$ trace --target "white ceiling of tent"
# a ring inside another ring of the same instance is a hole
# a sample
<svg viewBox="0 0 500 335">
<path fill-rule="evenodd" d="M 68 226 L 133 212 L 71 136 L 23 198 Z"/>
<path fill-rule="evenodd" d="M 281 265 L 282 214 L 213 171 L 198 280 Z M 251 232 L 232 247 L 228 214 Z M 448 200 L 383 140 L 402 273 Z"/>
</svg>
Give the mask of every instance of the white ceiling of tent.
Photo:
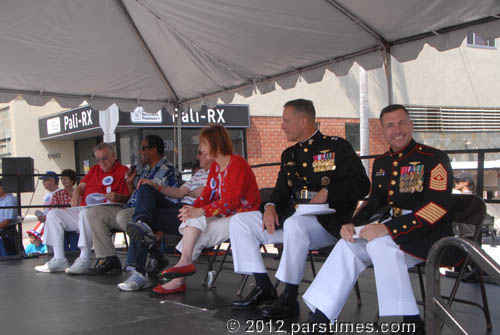
<svg viewBox="0 0 500 335">
<path fill-rule="evenodd" d="M 393 56 L 400 61 L 415 59 L 426 42 L 440 50 L 459 47 L 467 30 L 474 31 L 486 39 L 500 37 L 500 1 L 495 0 L 264 0 L 5 0 L 0 3 L 0 102 L 8 102 L 20 94 L 32 105 L 42 105 L 54 97 L 63 107 L 75 107 L 85 99 L 97 109 L 104 109 L 114 102 L 127 112 L 139 103 L 148 109 L 156 109 L 167 103 L 181 103 L 193 105 L 203 103 L 214 104 L 219 97 L 228 104 L 235 93 L 249 97 L 257 88 L 262 94 L 273 90 L 276 83 L 284 88 L 294 87 L 300 75 L 309 83 L 321 80 L 326 69 L 343 76 L 355 61 L 369 70 L 383 65 L 383 45 L 389 46 Z"/>
</svg>

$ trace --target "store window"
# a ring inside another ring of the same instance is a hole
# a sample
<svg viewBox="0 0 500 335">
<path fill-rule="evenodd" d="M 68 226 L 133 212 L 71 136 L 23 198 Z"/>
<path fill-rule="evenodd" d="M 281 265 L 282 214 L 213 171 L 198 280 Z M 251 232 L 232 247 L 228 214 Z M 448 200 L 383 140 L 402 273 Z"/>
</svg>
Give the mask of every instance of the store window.
<svg viewBox="0 0 500 335">
<path fill-rule="evenodd" d="M 94 156 L 93 151 L 94 148 L 97 144 L 102 142 L 102 137 L 92 137 L 94 138 L 83 139 L 75 141 L 75 146 L 77 173 L 80 174 L 87 174 L 91 167 L 97 163 Z"/>
<path fill-rule="evenodd" d="M 142 167 L 140 156 L 140 149 L 141 141 L 139 131 L 135 130 L 121 132 L 117 138 L 119 138 L 119 156 L 121 164 L 128 166 L 134 165 L 140 168 Z"/>
<path fill-rule="evenodd" d="M 359 152 L 360 150 L 360 124 L 358 123 L 346 123 L 345 125 L 345 129 L 346 139 L 352 146 L 355 151 Z"/>
</svg>

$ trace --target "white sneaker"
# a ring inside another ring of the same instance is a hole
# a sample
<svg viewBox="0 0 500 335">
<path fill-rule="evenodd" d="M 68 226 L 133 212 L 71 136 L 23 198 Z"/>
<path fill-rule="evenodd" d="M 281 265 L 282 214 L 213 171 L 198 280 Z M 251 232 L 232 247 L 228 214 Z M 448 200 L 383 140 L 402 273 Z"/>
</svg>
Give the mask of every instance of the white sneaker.
<svg viewBox="0 0 500 335">
<path fill-rule="evenodd" d="M 118 288 L 123 291 L 135 291 L 139 290 L 143 288 L 147 288 L 151 286 L 151 282 L 150 282 L 149 278 L 138 272 L 134 270 L 128 279 L 124 282 L 118 284 Z"/>
<path fill-rule="evenodd" d="M 66 258 L 62 259 L 52 258 L 47 262 L 43 265 L 37 266 L 34 269 L 38 272 L 48 273 L 57 272 L 63 272 L 68 268 L 69 264 Z"/>
<path fill-rule="evenodd" d="M 89 271 L 90 261 L 89 259 L 85 259 L 80 257 L 78 257 L 70 267 L 66 269 L 66 273 L 72 275 L 86 274 Z"/>
</svg>

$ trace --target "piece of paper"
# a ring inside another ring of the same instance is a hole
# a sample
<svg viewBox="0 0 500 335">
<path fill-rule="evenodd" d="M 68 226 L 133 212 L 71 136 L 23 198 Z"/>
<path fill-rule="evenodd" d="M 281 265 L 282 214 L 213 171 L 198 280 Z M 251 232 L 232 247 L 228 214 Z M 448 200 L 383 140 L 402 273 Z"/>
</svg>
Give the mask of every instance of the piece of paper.
<svg viewBox="0 0 500 335">
<path fill-rule="evenodd" d="M 360 231 L 366 226 L 364 225 L 360 226 L 354 227 L 354 233 L 353 238 L 355 239 L 359 239 L 360 237 L 359 238 Z"/>
<path fill-rule="evenodd" d="M 106 202 L 106 199 L 105 194 L 97 193 L 92 193 L 87 195 L 85 201 L 87 205 L 92 205 L 101 204 Z"/>
<path fill-rule="evenodd" d="M 322 215 L 335 213 L 335 209 L 330 208 L 329 209 L 328 204 L 299 204 L 296 209 L 294 215 Z"/>
</svg>

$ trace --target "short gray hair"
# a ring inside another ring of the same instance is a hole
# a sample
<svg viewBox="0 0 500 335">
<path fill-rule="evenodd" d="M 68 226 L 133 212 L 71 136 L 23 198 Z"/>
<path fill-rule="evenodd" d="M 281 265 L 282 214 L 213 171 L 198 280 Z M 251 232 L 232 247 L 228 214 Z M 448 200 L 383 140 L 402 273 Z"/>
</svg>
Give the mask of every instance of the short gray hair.
<svg viewBox="0 0 500 335">
<path fill-rule="evenodd" d="M 103 142 L 94 147 L 93 151 L 94 155 L 98 151 L 106 149 L 116 157 L 116 150 L 115 146 L 109 143 L 107 143 Z"/>
</svg>

